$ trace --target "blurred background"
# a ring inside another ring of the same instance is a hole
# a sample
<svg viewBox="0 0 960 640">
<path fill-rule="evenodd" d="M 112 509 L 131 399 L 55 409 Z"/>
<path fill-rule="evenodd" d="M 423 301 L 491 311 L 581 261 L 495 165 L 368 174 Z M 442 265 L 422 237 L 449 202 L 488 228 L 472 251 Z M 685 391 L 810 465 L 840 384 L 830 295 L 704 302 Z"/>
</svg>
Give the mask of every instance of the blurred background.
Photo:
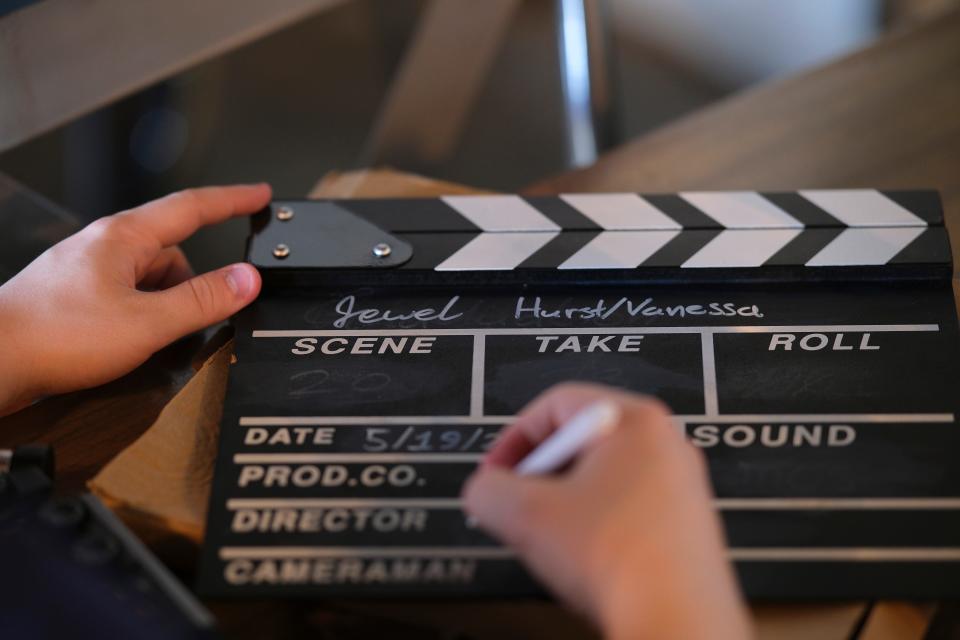
<svg viewBox="0 0 960 640">
<path fill-rule="evenodd" d="M 385 165 L 489 189 L 513 191 L 539 178 L 591 162 L 595 155 L 741 90 L 816 66 L 868 44 L 871 40 L 956 5 L 954 0 L 564 0 L 345 0 L 318 3 L 288 24 L 57 127 L 21 141 L 8 134 L 0 158 L 0 198 L 13 193 L 17 182 L 39 195 L 16 195 L 57 212 L 42 238 L 54 239 L 67 228 L 187 186 L 267 180 L 281 197 L 301 197 L 326 171 Z M 238 224 L 191 239 L 186 251 L 198 268 L 210 268 L 241 257 L 246 225 Z M 0 65 L 0 80 L 18 72 L 17 47 L 3 45 L 4 30 L 23 13 L 54 0 L 0 2 Z M 0 239 L 0 260 L 26 248 L 25 216 L 0 221 L 13 232 Z M 0 85 L 0 111 L 14 108 Z M 185 9 L 177 19 L 190 21 L 191 13 Z M 108 28 L 97 37 L 111 38 Z"/>
</svg>

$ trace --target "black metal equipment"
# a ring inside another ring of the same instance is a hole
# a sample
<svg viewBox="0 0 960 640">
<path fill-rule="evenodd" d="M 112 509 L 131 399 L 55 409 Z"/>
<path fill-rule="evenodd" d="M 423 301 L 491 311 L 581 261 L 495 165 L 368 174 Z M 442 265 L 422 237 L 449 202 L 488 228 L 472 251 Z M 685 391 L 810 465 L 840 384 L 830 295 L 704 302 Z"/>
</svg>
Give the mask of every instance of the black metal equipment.
<svg viewBox="0 0 960 640">
<path fill-rule="evenodd" d="M 212 616 L 92 493 L 77 497 L 53 496 L 53 449 L 45 445 L 24 445 L 11 450 L 0 450 L 0 563 L 3 579 L 0 583 L 0 622 L 3 638 L 80 638 L 207 639 L 217 637 Z"/>
<path fill-rule="evenodd" d="M 466 523 L 458 498 L 461 484 L 499 431 L 534 395 L 560 380 L 592 380 L 658 396 L 668 403 L 692 442 L 705 450 L 734 561 L 747 596 L 768 598 L 935 597 L 960 595 L 960 468 L 952 458 L 960 450 L 957 322 L 951 286 L 952 259 L 936 192 L 858 189 L 785 192 L 694 192 L 674 194 L 573 194 L 556 197 L 454 196 L 437 199 L 278 201 L 255 219 L 248 255 L 266 281 L 260 299 L 236 318 L 236 361 L 230 375 L 200 579 L 201 591 L 213 595 L 511 596 L 541 593 L 511 552 Z"/>
</svg>

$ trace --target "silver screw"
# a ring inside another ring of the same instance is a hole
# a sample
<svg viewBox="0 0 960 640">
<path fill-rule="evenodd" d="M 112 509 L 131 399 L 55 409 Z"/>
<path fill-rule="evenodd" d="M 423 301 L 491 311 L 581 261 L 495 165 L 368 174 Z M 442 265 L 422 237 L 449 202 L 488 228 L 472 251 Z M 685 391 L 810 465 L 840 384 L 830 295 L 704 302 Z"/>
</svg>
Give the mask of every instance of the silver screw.
<svg viewBox="0 0 960 640">
<path fill-rule="evenodd" d="M 287 221 L 293 218 L 294 212 L 290 207 L 282 206 L 276 210 L 276 215 L 277 219 L 281 221 Z"/>
<path fill-rule="evenodd" d="M 286 258 L 290 253 L 290 249 L 287 245 L 283 244 L 277 244 L 273 250 L 273 254 L 276 258 L 281 259 Z"/>
<path fill-rule="evenodd" d="M 385 258 L 389 256 L 392 252 L 392 248 L 389 244 L 385 243 L 378 243 L 373 247 L 372 252 L 375 257 L 381 258 Z"/>
</svg>

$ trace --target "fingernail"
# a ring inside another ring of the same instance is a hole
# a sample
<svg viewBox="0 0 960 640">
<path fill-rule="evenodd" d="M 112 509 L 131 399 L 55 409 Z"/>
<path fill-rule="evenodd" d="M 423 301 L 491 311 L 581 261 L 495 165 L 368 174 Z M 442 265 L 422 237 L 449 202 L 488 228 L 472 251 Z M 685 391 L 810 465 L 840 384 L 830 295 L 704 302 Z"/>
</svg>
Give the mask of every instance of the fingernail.
<svg viewBox="0 0 960 640">
<path fill-rule="evenodd" d="M 243 265 L 237 264 L 227 268 L 225 274 L 225 279 L 228 286 L 235 296 L 241 298 L 246 298 L 251 294 L 255 286 L 253 273 L 251 269 Z"/>
</svg>

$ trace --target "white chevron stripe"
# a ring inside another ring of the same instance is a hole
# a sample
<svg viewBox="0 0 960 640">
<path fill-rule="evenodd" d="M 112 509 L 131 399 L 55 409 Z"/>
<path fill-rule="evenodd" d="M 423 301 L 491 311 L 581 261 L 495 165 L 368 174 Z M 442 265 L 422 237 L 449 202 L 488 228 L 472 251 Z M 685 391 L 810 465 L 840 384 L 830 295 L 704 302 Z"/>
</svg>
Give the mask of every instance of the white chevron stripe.
<svg viewBox="0 0 960 640">
<path fill-rule="evenodd" d="M 804 226 L 801 222 L 755 192 L 749 191 L 718 191 L 716 192 L 683 192 L 679 195 L 701 211 L 718 221 L 721 225 L 729 229 L 771 229 L 800 228 Z"/>
<path fill-rule="evenodd" d="M 927 222 L 876 190 L 870 189 L 852 189 L 850 190 L 804 190 L 798 191 L 802 196 L 850 227 L 884 227 L 927 226 Z"/>
<path fill-rule="evenodd" d="M 754 267 L 762 265 L 784 246 L 803 231 L 800 229 L 741 229 L 723 231 L 684 263 L 681 267 L 688 268 L 733 267 Z"/>
<path fill-rule="evenodd" d="M 528 232 L 526 233 L 481 233 L 435 268 L 438 271 L 499 270 L 512 270 L 551 240 L 558 235 L 558 232 Z"/>
<path fill-rule="evenodd" d="M 513 195 L 464 195 L 462 196 L 444 196 L 442 200 L 484 231 L 557 231 L 561 228 L 551 220 L 520 197 Z"/>
<path fill-rule="evenodd" d="M 622 231 L 602 232 L 559 266 L 558 269 L 598 269 L 635 268 L 675 237 L 680 232 L 676 230 L 663 231 L 652 230 L 650 231 Z"/>
<path fill-rule="evenodd" d="M 656 208 L 640 196 L 632 193 L 603 193 L 599 194 L 561 194 L 560 198 L 605 230 L 669 230 L 682 228 L 680 224 Z"/>
<path fill-rule="evenodd" d="M 888 262 L 921 234 L 925 231 L 925 227 L 898 227 L 878 228 L 853 228 L 845 230 L 806 263 L 807 266 L 881 265 Z"/>
</svg>

